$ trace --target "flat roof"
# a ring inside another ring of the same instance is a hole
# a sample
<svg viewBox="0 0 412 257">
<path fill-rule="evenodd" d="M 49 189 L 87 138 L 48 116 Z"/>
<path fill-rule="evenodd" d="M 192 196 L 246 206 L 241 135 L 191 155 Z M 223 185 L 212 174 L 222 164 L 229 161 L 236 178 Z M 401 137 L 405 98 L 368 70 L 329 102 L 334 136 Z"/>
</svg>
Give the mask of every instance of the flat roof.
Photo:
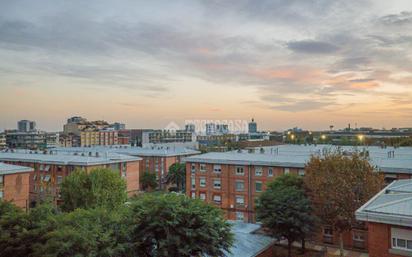
<svg viewBox="0 0 412 257">
<path fill-rule="evenodd" d="M 404 180 L 398 180 L 393 182 L 357 210 L 355 214 L 357 219 L 363 221 L 373 222 L 396 225 L 412 227 L 412 179 L 406 179 Z"/>
<path fill-rule="evenodd" d="M 139 157 L 131 156 L 112 153 L 100 153 L 96 157 L 96 153 L 92 152 L 90 157 L 88 153 L 83 155 L 76 153 L 65 153 L 54 151 L 50 152 L 50 151 L 46 154 L 28 150 L 14 150 L 13 152 L 9 151 L 0 151 L 0 161 L 16 161 L 36 163 L 41 163 L 63 165 L 89 166 L 96 165 L 126 162 L 143 160 Z"/>
<path fill-rule="evenodd" d="M 23 166 L 13 165 L 7 164 L 0 162 L 0 175 L 6 175 L 19 173 L 23 173 L 32 172 L 33 170 L 32 168 Z"/>
<path fill-rule="evenodd" d="M 76 152 L 80 153 L 85 152 L 108 152 L 127 155 L 134 156 L 158 156 L 165 157 L 182 156 L 189 155 L 200 154 L 200 151 L 195 151 L 197 150 L 190 149 L 183 147 L 168 147 L 164 146 L 158 147 L 135 147 L 124 145 L 114 145 L 112 146 L 103 146 L 81 147 L 60 147 L 52 149 L 61 152 Z"/>
<path fill-rule="evenodd" d="M 387 173 L 401 173 L 412 174 L 412 147 L 401 147 L 397 148 L 391 147 L 384 148 L 373 146 L 346 146 L 324 145 L 278 145 L 267 147 L 258 147 L 252 148 L 253 153 L 249 153 L 250 149 L 232 151 L 228 152 L 214 152 L 188 157 L 184 159 L 189 162 L 198 162 L 224 164 L 245 165 L 257 165 L 270 166 L 289 167 L 304 168 L 305 164 L 310 160 L 311 156 L 322 156 L 324 153 L 338 150 L 349 154 L 355 152 L 369 152 L 369 162 L 378 170 Z"/>
</svg>

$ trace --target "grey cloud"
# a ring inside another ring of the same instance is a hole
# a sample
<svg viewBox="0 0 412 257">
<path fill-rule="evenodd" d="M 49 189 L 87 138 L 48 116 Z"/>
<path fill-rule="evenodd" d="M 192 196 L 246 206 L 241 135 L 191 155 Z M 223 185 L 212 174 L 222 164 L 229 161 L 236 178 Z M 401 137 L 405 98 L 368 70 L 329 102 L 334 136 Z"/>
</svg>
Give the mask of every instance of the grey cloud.
<svg viewBox="0 0 412 257">
<path fill-rule="evenodd" d="M 336 53 L 339 49 L 339 47 L 333 44 L 326 42 L 317 41 L 313 40 L 306 40 L 302 41 L 295 41 L 287 43 L 287 47 L 295 52 L 311 54 L 327 54 Z"/>
<path fill-rule="evenodd" d="M 390 25 L 403 25 L 407 24 L 412 23 L 412 12 L 410 11 L 405 11 L 398 14 L 393 14 L 384 16 L 379 19 L 383 24 Z"/>
<path fill-rule="evenodd" d="M 327 107 L 336 104 L 333 102 L 324 101 L 308 100 L 301 100 L 293 101 L 293 100 L 288 103 L 272 106 L 271 109 L 279 110 L 283 111 L 292 112 L 297 112 L 308 111 L 325 108 Z"/>
</svg>

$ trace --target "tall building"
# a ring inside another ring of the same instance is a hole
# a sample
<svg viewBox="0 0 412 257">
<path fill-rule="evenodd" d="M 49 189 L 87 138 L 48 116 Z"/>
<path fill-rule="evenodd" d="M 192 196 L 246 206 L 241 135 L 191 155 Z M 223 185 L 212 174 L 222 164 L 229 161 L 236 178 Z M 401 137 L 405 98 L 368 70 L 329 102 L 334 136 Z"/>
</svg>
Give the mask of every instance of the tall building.
<svg viewBox="0 0 412 257">
<path fill-rule="evenodd" d="M 206 126 L 206 135 L 212 135 L 216 134 L 216 124 L 214 123 L 208 123 L 204 126 Z"/>
<path fill-rule="evenodd" d="M 109 126 L 115 130 L 119 131 L 120 130 L 124 130 L 126 129 L 126 125 L 123 123 L 116 122 L 114 123 Z"/>
<path fill-rule="evenodd" d="M 6 137 L 6 141 L 7 147 L 12 148 L 36 149 L 43 149 L 52 148 L 57 146 L 59 142 L 59 135 L 58 133 L 39 131 L 29 131 L 25 132 L 15 131 L 6 131 L 5 133 Z"/>
<path fill-rule="evenodd" d="M 248 123 L 248 133 L 257 133 L 257 123 L 255 122 L 253 118 L 252 118 L 251 122 Z"/>
<path fill-rule="evenodd" d="M 194 142 L 196 141 L 196 137 L 194 133 L 184 130 L 178 130 L 174 131 L 168 130 L 154 130 L 150 131 L 143 131 L 142 134 L 142 146 L 150 144 L 176 143 Z"/>
<path fill-rule="evenodd" d="M 19 132 L 28 132 L 35 131 L 36 129 L 36 122 L 27 120 L 20 120 L 19 122 L 18 120 L 17 127 Z"/>
<path fill-rule="evenodd" d="M 185 126 L 185 130 L 188 132 L 195 132 L 196 127 L 195 126 L 194 124 L 186 124 Z"/>
<path fill-rule="evenodd" d="M 5 148 L 7 147 L 6 138 L 6 134 L 4 133 L 0 133 L 0 150 Z"/>
</svg>

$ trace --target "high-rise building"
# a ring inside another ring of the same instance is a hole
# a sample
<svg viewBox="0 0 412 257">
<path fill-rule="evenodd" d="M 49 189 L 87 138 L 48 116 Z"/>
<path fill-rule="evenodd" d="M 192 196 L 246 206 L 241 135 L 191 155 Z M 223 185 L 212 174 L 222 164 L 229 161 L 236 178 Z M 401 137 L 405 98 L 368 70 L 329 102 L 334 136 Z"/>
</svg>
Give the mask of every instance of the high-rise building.
<svg viewBox="0 0 412 257">
<path fill-rule="evenodd" d="M 257 124 L 252 117 L 251 123 L 250 121 L 248 124 L 248 132 L 251 133 L 257 133 Z"/>
<path fill-rule="evenodd" d="M 214 123 L 207 123 L 206 126 L 206 135 L 212 135 L 216 133 L 216 124 Z"/>
<path fill-rule="evenodd" d="M 117 131 L 121 130 L 125 130 L 126 129 L 126 125 L 123 123 L 116 122 L 112 124 L 111 123 L 110 127 Z"/>
<path fill-rule="evenodd" d="M 185 130 L 188 132 L 195 132 L 195 128 L 196 128 L 194 124 L 186 124 L 185 126 Z"/>
<path fill-rule="evenodd" d="M 3 149 L 7 147 L 6 138 L 6 137 L 5 133 L 0 133 L 0 149 Z"/>
<path fill-rule="evenodd" d="M 36 129 L 36 122 L 27 120 L 20 120 L 19 122 L 18 120 L 17 127 L 19 132 L 26 132 L 35 131 Z"/>
</svg>

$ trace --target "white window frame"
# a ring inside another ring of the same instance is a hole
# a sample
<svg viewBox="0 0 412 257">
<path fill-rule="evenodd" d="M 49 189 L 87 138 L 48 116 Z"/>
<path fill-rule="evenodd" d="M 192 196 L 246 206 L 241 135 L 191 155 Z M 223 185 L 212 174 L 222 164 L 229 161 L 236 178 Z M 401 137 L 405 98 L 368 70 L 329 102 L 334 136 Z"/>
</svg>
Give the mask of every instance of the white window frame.
<svg viewBox="0 0 412 257">
<path fill-rule="evenodd" d="M 216 189 L 221 189 L 221 179 L 214 179 L 213 182 L 213 188 Z M 217 183 L 215 182 L 218 182 L 218 185 L 216 185 Z"/>
<path fill-rule="evenodd" d="M 410 231 L 410 230 L 403 229 L 399 228 L 392 227 L 391 230 L 391 248 L 409 252 L 412 252 L 412 235 Z M 405 245 L 403 246 L 399 246 L 398 242 L 400 241 L 404 241 Z M 411 247 L 408 248 L 408 241 Z"/>
<path fill-rule="evenodd" d="M 196 198 L 196 192 L 191 192 L 191 198 L 194 199 Z"/>
<path fill-rule="evenodd" d="M 263 167 L 257 166 L 255 168 L 255 176 L 259 176 L 259 177 L 263 176 Z"/>
<path fill-rule="evenodd" d="M 206 200 L 206 193 L 199 193 L 199 199 L 200 199 L 204 201 Z"/>
<path fill-rule="evenodd" d="M 262 192 L 263 190 L 263 182 L 261 181 L 255 181 L 255 192 Z M 261 188 L 262 189 L 258 191 L 257 188 L 257 184 L 260 184 Z"/>
<path fill-rule="evenodd" d="M 244 167 L 242 166 L 236 166 L 235 169 L 235 174 L 238 176 L 244 176 Z M 241 171 L 241 172 L 238 171 L 242 170 Z"/>
<path fill-rule="evenodd" d="M 268 168 L 268 177 L 272 177 L 273 175 L 273 168 Z"/>
<path fill-rule="evenodd" d="M 221 165 L 214 165 L 213 168 L 214 173 L 221 173 Z"/>
<path fill-rule="evenodd" d="M 191 172 L 194 173 L 196 172 L 196 165 L 197 164 L 193 163 L 191 165 Z"/>
<path fill-rule="evenodd" d="M 217 204 L 221 204 L 222 200 L 222 199 L 221 195 L 214 195 L 213 198 L 213 202 Z M 217 200 L 218 199 L 220 200 Z"/>
<path fill-rule="evenodd" d="M 305 169 L 299 169 L 298 171 L 298 175 L 301 176 L 305 176 Z"/>
<path fill-rule="evenodd" d="M 200 164 L 200 172 L 206 172 L 207 171 L 206 164 Z"/>
<path fill-rule="evenodd" d="M 244 196 L 238 195 L 236 196 L 235 197 L 235 201 L 236 205 L 241 205 L 242 207 L 245 203 L 245 199 Z M 241 201 L 238 200 L 241 199 Z"/>
<path fill-rule="evenodd" d="M 193 176 L 191 179 L 191 188 L 194 189 L 196 188 L 196 180 Z"/>
<path fill-rule="evenodd" d="M 284 174 L 289 174 L 290 172 L 290 168 L 284 168 Z"/>
<path fill-rule="evenodd" d="M 201 187 L 203 188 L 207 186 L 207 181 L 205 177 L 200 177 L 199 179 L 199 183 L 200 187 Z"/>
<path fill-rule="evenodd" d="M 245 184 L 243 180 L 239 180 L 235 181 L 235 191 L 240 192 L 246 191 L 245 190 Z M 243 188 L 242 189 L 238 189 L 237 186 L 238 183 L 242 183 L 243 184 Z"/>
<path fill-rule="evenodd" d="M 242 212 L 236 212 L 236 220 L 239 221 L 244 221 L 244 213 Z"/>
</svg>

